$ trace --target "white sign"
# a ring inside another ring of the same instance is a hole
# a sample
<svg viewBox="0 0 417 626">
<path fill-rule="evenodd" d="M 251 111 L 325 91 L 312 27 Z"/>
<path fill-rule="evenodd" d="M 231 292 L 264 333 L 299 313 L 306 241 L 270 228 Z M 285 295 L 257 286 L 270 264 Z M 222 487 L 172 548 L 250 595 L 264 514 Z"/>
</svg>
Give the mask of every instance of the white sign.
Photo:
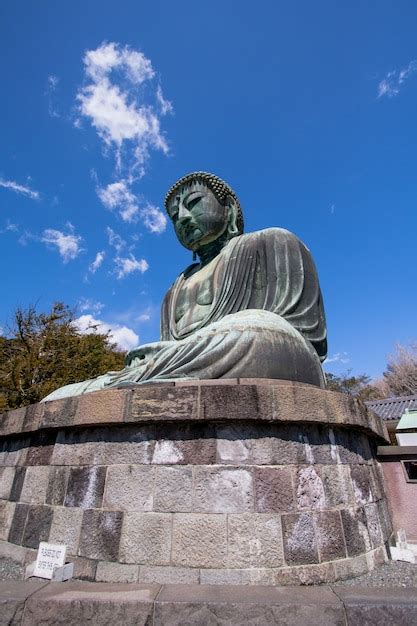
<svg viewBox="0 0 417 626">
<path fill-rule="evenodd" d="M 34 569 L 32 576 L 34 576 L 48 579 L 52 579 L 53 575 L 54 569 L 63 567 L 65 564 L 66 552 L 67 546 L 62 544 L 53 544 L 45 542 L 41 542 L 39 547 Z"/>
</svg>

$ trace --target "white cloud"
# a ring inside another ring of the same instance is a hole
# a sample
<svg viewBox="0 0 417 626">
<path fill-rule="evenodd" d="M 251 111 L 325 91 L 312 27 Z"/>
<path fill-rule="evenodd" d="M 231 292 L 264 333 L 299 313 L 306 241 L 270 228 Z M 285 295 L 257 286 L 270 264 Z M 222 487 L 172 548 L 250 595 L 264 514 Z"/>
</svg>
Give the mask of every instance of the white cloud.
<svg viewBox="0 0 417 626">
<path fill-rule="evenodd" d="M 159 104 L 162 116 L 163 115 L 165 115 L 169 113 L 173 113 L 173 106 L 171 102 L 165 99 L 163 95 L 161 86 L 159 85 L 158 85 L 156 93 L 156 98 Z"/>
<path fill-rule="evenodd" d="M 56 246 L 60 255 L 65 263 L 76 258 L 82 251 L 81 245 L 82 239 L 80 236 L 74 234 L 72 224 L 67 224 L 71 232 L 66 234 L 59 230 L 49 229 L 44 230 L 41 239 L 42 242 L 48 245 Z"/>
<path fill-rule="evenodd" d="M 117 345 L 119 349 L 126 351 L 130 350 L 139 344 L 139 336 L 131 329 L 126 326 L 122 326 L 117 324 L 111 324 L 95 318 L 90 314 L 85 314 L 76 319 L 73 323 L 82 334 L 87 334 L 96 332 L 101 333 L 109 332 L 111 341 Z"/>
<path fill-rule="evenodd" d="M 117 252 L 120 253 L 122 249 L 126 246 L 126 244 L 125 240 L 123 240 L 121 236 L 116 233 L 110 227 L 106 227 L 106 232 L 108 237 L 109 243 L 112 247 L 114 247 Z"/>
<path fill-rule="evenodd" d="M 137 271 L 143 273 L 147 271 L 149 267 L 148 262 L 144 259 L 137 260 L 133 254 L 129 254 L 129 257 L 117 257 L 114 259 L 116 267 L 116 275 L 119 280 L 130 274 Z"/>
<path fill-rule="evenodd" d="M 89 298 L 81 297 L 78 303 L 78 307 L 81 312 L 90 311 L 96 314 L 100 314 L 101 310 L 106 306 L 102 303 Z"/>
<path fill-rule="evenodd" d="M 14 181 L 6 180 L 0 177 L 0 187 L 6 188 L 11 190 L 17 193 L 28 196 L 32 199 L 39 200 L 40 196 L 39 192 L 36 191 L 27 186 L 21 185 Z"/>
<path fill-rule="evenodd" d="M 126 180 L 119 180 L 119 181 L 108 185 L 104 188 L 97 187 L 97 193 L 104 206 L 110 210 L 117 209 L 121 218 L 127 222 L 135 222 L 138 218 L 142 219 L 145 226 L 150 232 L 159 234 L 166 229 L 167 221 L 165 214 L 159 208 L 149 204 L 144 207 L 140 207 L 138 199 L 131 191 Z"/>
<path fill-rule="evenodd" d="M 388 97 L 394 97 L 398 95 L 401 87 L 410 76 L 417 71 L 417 60 L 412 60 L 405 68 L 388 72 L 384 79 L 378 84 L 378 98 L 385 96 Z"/>
<path fill-rule="evenodd" d="M 148 204 L 145 208 L 141 209 L 141 216 L 146 227 L 152 232 L 158 234 L 162 233 L 166 228 L 167 223 L 167 219 L 164 213 L 158 208 Z"/>
<path fill-rule="evenodd" d="M 350 362 L 350 360 L 347 352 L 337 352 L 339 353 L 335 353 L 332 357 L 327 357 L 325 361 L 324 360 L 324 364 L 326 364 L 334 362 L 340 362 L 338 363 L 346 364 Z"/>
<path fill-rule="evenodd" d="M 130 190 L 126 181 L 124 179 L 108 185 L 104 188 L 97 187 L 97 194 L 105 207 L 111 210 L 118 209 L 120 217 L 127 222 L 133 222 L 139 213 L 139 207 L 135 195 Z"/>
<path fill-rule="evenodd" d="M 167 141 L 161 131 L 159 115 L 164 115 L 173 108 L 163 97 L 160 85 L 155 89 L 152 83 L 155 74 L 151 62 L 143 53 L 117 43 L 104 43 L 94 50 L 88 50 L 83 57 L 87 82 L 77 93 L 78 113 L 89 120 L 107 147 L 114 148 L 118 172 L 124 167 L 122 161 L 126 160 L 130 176 L 144 174 L 144 167 L 151 149 L 159 150 L 166 154 L 169 152 Z M 150 94 L 144 89 L 144 83 L 148 83 Z M 153 102 L 159 105 L 158 109 Z"/>
<path fill-rule="evenodd" d="M 90 273 L 94 274 L 97 270 L 102 264 L 104 260 L 105 256 L 105 251 L 98 251 L 94 260 L 89 266 L 89 269 L 88 267 Z"/>
</svg>

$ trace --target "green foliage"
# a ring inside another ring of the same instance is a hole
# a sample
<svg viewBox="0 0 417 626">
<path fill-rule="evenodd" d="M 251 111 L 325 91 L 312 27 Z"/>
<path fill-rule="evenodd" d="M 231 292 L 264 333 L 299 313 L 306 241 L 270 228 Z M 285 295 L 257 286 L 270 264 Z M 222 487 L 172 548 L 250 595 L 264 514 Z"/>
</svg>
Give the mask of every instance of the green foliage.
<svg viewBox="0 0 417 626">
<path fill-rule="evenodd" d="M 38 313 L 34 306 L 16 310 L 12 324 L 6 336 L 0 337 L 0 410 L 12 409 L 37 402 L 54 390 L 64 385 L 92 378 L 111 370 L 123 368 L 124 356 L 109 340 L 109 335 L 95 332 L 93 327 L 91 334 L 81 334 L 74 325 L 75 313 L 65 304 L 59 302 L 54 304 L 51 311 L 47 313 Z"/>
</svg>

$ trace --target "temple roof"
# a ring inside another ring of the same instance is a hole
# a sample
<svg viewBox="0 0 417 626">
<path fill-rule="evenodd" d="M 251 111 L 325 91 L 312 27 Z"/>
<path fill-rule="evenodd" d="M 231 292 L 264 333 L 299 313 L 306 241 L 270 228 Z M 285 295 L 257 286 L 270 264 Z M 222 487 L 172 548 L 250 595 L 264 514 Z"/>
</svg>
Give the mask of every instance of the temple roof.
<svg viewBox="0 0 417 626">
<path fill-rule="evenodd" d="M 406 409 L 413 410 L 417 410 L 417 395 L 409 395 L 411 396 L 394 397 L 381 400 L 371 401 L 366 402 L 367 407 L 371 409 L 384 420 L 399 420 L 405 411 Z"/>
</svg>

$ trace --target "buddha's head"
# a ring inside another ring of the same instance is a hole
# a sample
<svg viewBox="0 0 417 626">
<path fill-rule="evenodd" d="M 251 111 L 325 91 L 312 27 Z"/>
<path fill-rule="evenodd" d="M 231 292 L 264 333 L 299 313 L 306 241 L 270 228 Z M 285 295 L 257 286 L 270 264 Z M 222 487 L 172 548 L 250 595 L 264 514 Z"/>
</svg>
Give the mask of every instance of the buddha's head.
<svg viewBox="0 0 417 626">
<path fill-rule="evenodd" d="M 231 188 L 223 181 L 215 175 L 204 172 L 194 172 L 179 179 L 169 190 L 165 199 L 165 207 L 172 221 L 180 243 L 190 250 L 196 252 L 203 246 L 221 238 L 228 240 L 243 233 L 243 216 L 238 198 Z"/>
</svg>

